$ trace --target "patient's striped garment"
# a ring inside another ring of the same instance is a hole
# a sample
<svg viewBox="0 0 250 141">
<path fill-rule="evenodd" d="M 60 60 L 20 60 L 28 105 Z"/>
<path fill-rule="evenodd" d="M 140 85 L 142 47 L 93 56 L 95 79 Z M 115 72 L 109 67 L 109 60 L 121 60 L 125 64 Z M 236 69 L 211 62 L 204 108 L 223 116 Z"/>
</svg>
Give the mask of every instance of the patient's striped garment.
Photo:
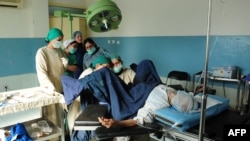
<svg viewBox="0 0 250 141">
<path fill-rule="evenodd" d="M 154 119 L 154 115 L 156 110 L 166 107 L 169 107 L 167 92 L 166 91 L 169 87 L 165 86 L 167 85 L 160 84 L 154 88 L 150 93 L 146 101 L 144 106 L 138 110 L 137 116 L 134 119 L 138 121 L 138 124 L 148 123 L 152 123 Z"/>
</svg>

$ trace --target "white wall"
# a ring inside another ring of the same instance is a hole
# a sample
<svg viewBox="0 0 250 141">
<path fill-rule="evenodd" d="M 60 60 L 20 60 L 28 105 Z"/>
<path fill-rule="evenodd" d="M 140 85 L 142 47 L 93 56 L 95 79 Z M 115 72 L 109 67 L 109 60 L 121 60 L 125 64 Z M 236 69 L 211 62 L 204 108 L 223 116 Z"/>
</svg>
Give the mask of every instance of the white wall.
<svg viewBox="0 0 250 141">
<path fill-rule="evenodd" d="M 0 7 L 0 20 L 1 18 L 0 27 L 0 38 L 15 38 L 36 37 L 45 37 L 47 33 L 48 29 L 48 0 L 23 0 L 23 8 L 18 8 Z"/>
<path fill-rule="evenodd" d="M 48 11 L 49 13 L 48 6 L 48 0 L 32 0 L 31 13 L 31 17 L 32 23 L 31 21 L 32 27 L 32 37 L 45 37 L 47 34 L 49 27 L 49 16 Z"/>
<path fill-rule="evenodd" d="M 123 18 L 118 30 L 110 32 L 104 33 L 95 33 L 91 32 L 91 35 L 96 37 L 123 36 L 179 36 L 206 35 L 207 23 L 208 4 L 208 0 L 156 0 L 158 1 L 150 0 L 114 0 L 121 10 Z M 250 2 L 249 0 L 212 0 L 211 31 L 211 35 L 249 35 L 250 33 L 249 22 L 250 24 L 250 15 L 249 17 L 250 10 L 249 6 Z M 87 6 L 93 3 L 98 0 L 87 0 Z"/>
<path fill-rule="evenodd" d="M 23 0 L 23 7 L 19 9 L 19 8 L 0 7 L 0 20 L 1 18 L 0 27 L 0 38 L 37 38 L 41 37 L 44 38 L 47 34 L 49 26 L 48 19 L 48 0 Z M 0 77 L 0 92 L 6 91 L 5 90 L 5 86 L 7 86 L 7 91 L 14 90 L 31 87 L 38 86 L 38 83 L 36 74 L 24 74 L 22 75 L 16 75 L 12 76 Z M 0 69 L 0 70 L 4 69 L 2 65 Z M 1 47 L 0 49 L 1 53 L 3 50 Z M 28 58 L 24 58 L 23 62 L 26 59 L 30 59 Z M 31 44 L 27 43 L 27 47 Z M 26 49 L 30 49 L 31 48 L 26 48 Z M 3 59 L 7 59 L 5 58 L 0 58 Z M 13 53 L 7 52 L 11 54 Z M 24 50 L 25 51 L 25 47 Z"/>
<path fill-rule="evenodd" d="M 120 36 L 164 36 L 197 35 L 206 35 L 207 21 L 208 0 L 190 0 L 186 1 L 180 0 L 159 0 L 155 1 L 151 0 L 114 0 L 114 1 L 122 11 L 123 18 L 118 30 L 105 33 L 95 33 L 91 32 L 91 36 L 99 37 Z M 48 29 L 48 0 L 24 0 L 24 5 L 22 9 L 0 7 L 0 20 L 1 18 L 0 27 L 5 27 L 0 29 L 0 38 L 13 37 L 44 37 Z M 211 35 L 250 35 L 250 30 L 249 26 L 250 20 L 250 15 L 249 17 L 250 10 L 248 7 L 250 4 L 250 0 L 212 0 L 212 14 Z M 83 6 L 92 4 L 98 0 L 49 0 L 49 2 L 68 4 L 78 6 Z"/>
</svg>

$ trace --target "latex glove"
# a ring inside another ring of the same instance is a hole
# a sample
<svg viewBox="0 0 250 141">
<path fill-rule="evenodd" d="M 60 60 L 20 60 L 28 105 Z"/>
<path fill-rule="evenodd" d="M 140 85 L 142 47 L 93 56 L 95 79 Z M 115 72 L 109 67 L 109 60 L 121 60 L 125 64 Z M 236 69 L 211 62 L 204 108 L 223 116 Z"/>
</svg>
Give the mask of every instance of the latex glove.
<svg viewBox="0 0 250 141">
<path fill-rule="evenodd" d="M 68 67 L 68 58 L 62 57 L 61 59 L 65 69 L 66 68 Z"/>
</svg>

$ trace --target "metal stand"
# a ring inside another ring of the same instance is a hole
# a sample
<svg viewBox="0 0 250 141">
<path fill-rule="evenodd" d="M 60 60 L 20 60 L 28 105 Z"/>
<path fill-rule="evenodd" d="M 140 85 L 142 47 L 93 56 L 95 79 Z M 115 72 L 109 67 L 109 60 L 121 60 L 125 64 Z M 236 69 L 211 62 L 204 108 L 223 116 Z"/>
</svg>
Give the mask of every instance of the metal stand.
<svg viewBox="0 0 250 141">
<path fill-rule="evenodd" d="M 203 82 L 204 86 L 203 89 L 202 102 L 201 113 L 199 133 L 199 141 L 203 141 L 204 136 L 205 124 L 206 105 L 207 99 L 206 89 L 207 81 L 208 64 L 208 60 L 209 46 L 210 27 L 211 11 L 211 0 L 209 0 L 208 7 L 208 18 L 207 25 L 206 46 L 206 56 L 205 61 L 204 80 L 204 84 Z"/>
</svg>

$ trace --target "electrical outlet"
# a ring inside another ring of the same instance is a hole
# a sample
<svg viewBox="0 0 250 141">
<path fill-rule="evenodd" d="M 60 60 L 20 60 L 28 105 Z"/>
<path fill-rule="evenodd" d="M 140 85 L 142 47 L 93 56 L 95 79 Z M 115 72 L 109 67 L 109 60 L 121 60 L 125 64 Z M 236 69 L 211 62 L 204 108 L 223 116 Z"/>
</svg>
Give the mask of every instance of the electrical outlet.
<svg viewBox="0 0 250 141">
<path fill-rule="evenodd" d="M 8 85 L 4 85 L 4 88 L 7 93 L 8 90 Z"/>
</svg>

